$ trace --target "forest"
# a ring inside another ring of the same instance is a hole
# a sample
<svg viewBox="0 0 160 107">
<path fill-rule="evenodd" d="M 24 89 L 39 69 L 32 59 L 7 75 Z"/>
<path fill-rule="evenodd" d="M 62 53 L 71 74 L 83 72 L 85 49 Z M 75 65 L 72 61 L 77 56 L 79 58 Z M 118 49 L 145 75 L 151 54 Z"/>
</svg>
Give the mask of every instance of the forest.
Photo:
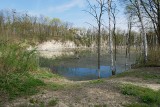
<svg viewBox="0 0 160 107">
<path fill-rule="evenodd" d="M 32 14 L 28 11 L 22 12 L 17 8 L 11 8 L 7 9 L 0 6 L 0 96 L 0 107 L 159 107 L 160 105 L 160 0 L 74 0 L 76 1 L 70 0 L 72 4 L 62 7 L 65 8 L 71 7 L 72 11 L 80 8 L 82 13 L 86 15 L 90 22 L 79 22 L 81 23 L 85 23 L 86 26 L 75 26 L 73 22 L 77 20 L 76 19 L 72 22 L 58 18 L 45 15 L 36 15 Z M 84 6 L 78 6 L 73 8 L 73 3 L 84 3 Z M 125 24 L 118 25 L 121 20 L 125 20 Z M 38 1 L 38 3 L 46 3 L 50 1 Z M 71 11 L 65 9 L 66 13 Z M 18 5 L 18 0 L 14 3 Z M 65 0 L 61 2 L 65 4 Z M 31 6 L 27 6 L 28 10 Z M 56 6 L 52 8 L 56 10 Z M 59 10 L 57 14 L 61 14 Z M 118 18 L 123 16 L 123 19 Z M 34 7 L 36 4 L 32 3 Z M 119 14 L 124 14 L 120 16 Z"/>
</svg>

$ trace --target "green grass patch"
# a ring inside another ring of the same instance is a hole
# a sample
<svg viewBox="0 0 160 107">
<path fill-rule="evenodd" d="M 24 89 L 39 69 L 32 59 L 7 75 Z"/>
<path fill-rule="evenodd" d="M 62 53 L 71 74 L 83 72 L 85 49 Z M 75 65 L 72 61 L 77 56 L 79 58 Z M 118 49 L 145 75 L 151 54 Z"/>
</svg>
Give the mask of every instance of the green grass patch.
<svg viewBox="0 0 160 107">
<path fill-rule="evenodd" d="M 20 76 L 16 74 L 13 74 L 9 75 L 6 77 L 7 76 L 3 77 L 1 75 L 0 80 L 0 88 L 1 92 L 6 93 L 4 94 L 8 95 L 9 100 L 10 99 L 13 99 L 17 97 L 23 96 L 36 94 L 39 90 L 38 91 L 38 86 L 44 86 L 45 84 L 44 82 L 29 75 L 22 75 Z"/>
<path fill-rule="evenodd" d="M 56 91 L 62 89 L 66 88 L 65 87 L 65 85 L 64 84 L 52 83 L 48 83 L 47 86 L 49 89 Z"/>
<path fill-rule="evenodd" d="M 150 105 L 142 103 L 135 103 L 131 104 L 126 104 L 125 107 L 151 107 Z M 152 105 L 152 107 L 157 107 L 157 106 Z"/>
<path fill-rule="evenodd" d="M 88 83 L 94 84 L 97 84 L 104 83 L 104 79 L 98 79 L 96 80 L 92 80 Z"/>
<path fill-rule="evenodd" d="M 113 79 L 115 77 L 120 77 L 131 76 L 135 76 L 139 74 L 132 71 L 131 72 L 129 71 L 125 71 L 127 72 L 120 73 L 114 76 L 113 75 Z"/>
<path fill-rule="evenodd" d="M 41 69 L 33 74 L 35 78 L 44 79 L 57 78 L 62 78 L 60 75 L 52 73 L 50 70 L 46 69 Z"/>
<path fill-rule="evenodd" d="M 53 99 L 49 101 L 48 106 L 56 106 L 58 103 L 58 99 Z"/>
<path fill-rule="evenodd" d="M 154 74 L 149 74 L 151 73 L 147 74 L 144 74 L 144 79 L 156 79 L 160 80 L 160 75 Z"/>
<path fill-rule="evenodd" d="M 141 78 L 147 80 L 156 80 L 157 82 L 160 81 L 160 73 L 156 71 L 146 71 L 146 69 L 137 69 L 135 70 L 134 70 L 122 73 L 115 76 L 113 77 L 132 77 Z"/>
<path fill-rule="evenodd" d="M 139 98 L 140 102 L 143 103 L 144 103 L 151 106 L 152 105 L 156 106 L 160 105 L 160 89 L 159 91 L 155 91 L 151 89 L 147 88 L 145 88 L 141 87 L 128 84 L 121 86 L 121 92 L 125 95 L 135 96 L 135 97 Z"/>
</svg>

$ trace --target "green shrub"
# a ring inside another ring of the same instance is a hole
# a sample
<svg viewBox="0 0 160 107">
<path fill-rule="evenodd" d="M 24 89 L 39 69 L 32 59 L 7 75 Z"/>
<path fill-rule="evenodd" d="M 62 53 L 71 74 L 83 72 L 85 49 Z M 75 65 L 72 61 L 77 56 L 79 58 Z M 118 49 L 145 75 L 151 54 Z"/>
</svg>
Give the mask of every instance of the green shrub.
<svg viewBox="0 0 160 107">
<path fill-rule="evenodd" d="M 23 47 L 20 46 L 20 44 L 8 44 L 5 42 L 1 43 L 0 44 L 0 53 L 1 51 L 0 60 L 0 69 L 1 67 L 0 75 L 6 75 L 10 73 L 25 73 L 29 71 L 33 71 L 37 69 L 37 67 L 38 67 L 36 58 L 35 51 L 28 51 Z"/>
<path fill-rule="evenodd" d="M 35 78 L 29 74 L 29 72 L 37 70 L 38 65 L 37 64 L 36 58 L 35 51 L 28 51 L 24 48 L 26 47 L 22 47 L 21 44 L 14 44 L 5 42 L 1 42 L 0 45 L 0 84 L 0 94 L 6 95 L 7 96 L 12 99 L 18 96 L 27 95 L 31 95 L 37 92 L 38 92 L 37 88 L 35 87 L 45 85 L 43 81 L 40 80 Z"/>
<path fill-rule="evenodd" d="M 124 85 L 121 87 L 121 92 L 126 95 L 131 95 L 136 97 L 140 99 L 140 101 L 146 104 L 153 105 L 158 105 L 156 106 L 160 105 L 160 89 L 159 91 L 155 91 L 151 89 L 147 88 L 145 88 L 141 87 L 128 84 Z"/>
</svg>

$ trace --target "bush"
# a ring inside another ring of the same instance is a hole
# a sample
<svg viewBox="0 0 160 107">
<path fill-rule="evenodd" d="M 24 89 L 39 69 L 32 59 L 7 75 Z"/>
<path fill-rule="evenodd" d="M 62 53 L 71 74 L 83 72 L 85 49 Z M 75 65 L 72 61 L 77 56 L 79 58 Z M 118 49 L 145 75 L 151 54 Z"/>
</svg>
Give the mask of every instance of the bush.
<svg viewBox="0 0 160 107">
<path fill-rule="evenodd" d="M 0 54 L 1 52 L 0 58 L 1 56 L 0 61 L 0 69 L 1 67 L 0 75 L 6 75 L 10 73 L 27 73 L 25 72 L 36 70 L 38 66 L 36 62 L 37 62 L 36 59 L 35 51 L 28 51 L 23 47 L 20 46 L 20 44 L 9 44 L 6 42 L 1 42 L 0 45 Z"/>
<path fill-rule="evenodd" d="M 1 42 L 0 45 L 0 94 L 2 94 L 9 97 L 9 98 L 13 98 L 18 96 L 27 95 L 31 95 L 37 92 L 38 92 L 36 88 L 37 86 L 41 86 L 45 83 L 38 79 L 36 79 L 32 76 L 29 73 L 29 72 L 37 70 L 38 66 L 36 59 L 35 51 L 28 51 L 24 48 L 26 47 L 22 47 L 21 44 L 14 44 L 5 42 Z"/>
</svg>

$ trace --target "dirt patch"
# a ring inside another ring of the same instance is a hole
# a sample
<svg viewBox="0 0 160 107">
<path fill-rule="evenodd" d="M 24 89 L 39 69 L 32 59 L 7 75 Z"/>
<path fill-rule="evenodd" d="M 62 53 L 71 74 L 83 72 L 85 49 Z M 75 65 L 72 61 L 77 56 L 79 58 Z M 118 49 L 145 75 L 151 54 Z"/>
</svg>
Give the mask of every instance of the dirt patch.
<svg viewBox="0 0 160 107">
<path fill-rule="evenodd" d="M 89 107 L 87 106 L 93 107 L 96 105 L 107 105 L 107 107 L 122 107 L 124 104 L 129 103 L 133 101 L 133 99 L 127 96 L 122 95 L 119 91 L 118 86 L 117 88 L 118 84 L 116 82 L 114 85 L 112 81 L 110 81 L 106 80 L 104 83 L 98 84 L 91 84 L 86 82 L 78 83 L 76 84 L 81 84 L 81 86 L 68 89 L 61 90 L 55 91 L 46 91 L 40 94 L 30 97 L 26 99 L 24 98 L 18 99 L 5 105 L 7 107 L 16 107 L 20 105 L 32 105 L 30 101 L 32 99 L 34 99 L 36 103 L 33 105 L 38 104 L 43 101 L 46 106 L 47 104 L 47 103 L 53 99 L 58 99 L 58 103 L 57 106 L 62 107 L 64 106 L 69 107 Z"/>
</svg>

